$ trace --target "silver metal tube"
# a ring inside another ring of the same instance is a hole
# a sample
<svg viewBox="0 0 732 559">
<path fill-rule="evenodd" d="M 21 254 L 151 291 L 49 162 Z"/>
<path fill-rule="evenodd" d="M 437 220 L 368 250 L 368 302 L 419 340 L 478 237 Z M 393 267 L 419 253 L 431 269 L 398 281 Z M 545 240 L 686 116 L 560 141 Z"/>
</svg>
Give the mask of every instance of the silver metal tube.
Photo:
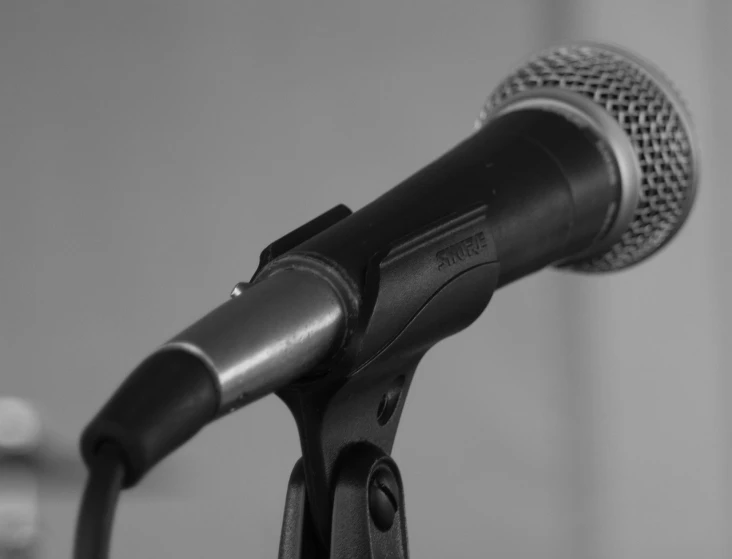
<svg viewBox="0 0 732 559">
<path fill-rule="evenodd" d="M 325 278 L 305 270 L 284 270 L 248 287 L 235 297 L 220 306 L 162 346 L 158 351 L 173 349 L 188 351 L 202 359 L 211 370 L 219 384 L 221 395 L 220 413 L 232 411 L 279 389 L 305 374 L 325 358 L 334 345 L 343 338 L 346 314 L 337 290 Z"/>
</svg>

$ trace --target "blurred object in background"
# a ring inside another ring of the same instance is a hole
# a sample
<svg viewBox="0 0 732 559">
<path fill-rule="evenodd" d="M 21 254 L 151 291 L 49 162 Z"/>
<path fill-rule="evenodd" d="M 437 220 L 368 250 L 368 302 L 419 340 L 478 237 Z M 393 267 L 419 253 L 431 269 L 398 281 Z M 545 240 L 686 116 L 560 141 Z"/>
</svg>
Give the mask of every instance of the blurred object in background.
<svg viewBox="0 0 732 559">
<path fill-rule="evenodd" d="M 56 556 L 44 550 L 41 517 L 39 512 L 41 496 L 66 498 L 77 501 L 84 483 L 86 472 L 73 442 L 59 442 L 44 424 L 37 407 L 22 398 L 0 396 L 0 559 L 26 559 Z M 176 475 L 171 475 L 170 467 L 160 467 L 141 487 L 140 491 L 133 491 L 130 496 L 143 495 L 147 497 L 173 493 L 185 495 L 185 489 L 181 488 Z"/>
<path fill-rule="evenodd" d="M 0 399 L 0 559 L 23 559 L 36 557 L 37 544 L 39 529 L 38 499 L 39 473 L 36 466 L 35 457 L 41 444 L 41 421 L 38 413 L 30 404 L 20 399 L 4 397 Z"/>
</svg>

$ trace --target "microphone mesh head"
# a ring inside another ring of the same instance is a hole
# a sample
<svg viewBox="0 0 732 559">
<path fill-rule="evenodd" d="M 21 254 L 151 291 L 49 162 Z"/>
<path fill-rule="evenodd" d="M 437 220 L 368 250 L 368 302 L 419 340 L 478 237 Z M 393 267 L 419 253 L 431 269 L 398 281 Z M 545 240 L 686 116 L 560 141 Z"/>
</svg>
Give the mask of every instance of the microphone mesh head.
<svg viewBox="0 0 732 559">
<path fill-rule="evenodd" d="M 698 178 L 698 156 L 687 110 L 670 82 L 653 66 L 631 54 L 614 47 L 595 44 L 578 44 L 555 48 L 539 54 L 504 80 L 491 95 L 480 118 L 489 119 L 493 109 L 517 94 L 538 88 L 559 88 L 577 93 L 590 99 L 612 117 L 620 126 L 632 145 L 641 174 L 639 201 L 627 230 L 609 250 L 566 264 L 571 268 L 592 273 L 622 269 L 643 260 L 664 245 L 680 228 L 691 208 Z"/>
</svg>

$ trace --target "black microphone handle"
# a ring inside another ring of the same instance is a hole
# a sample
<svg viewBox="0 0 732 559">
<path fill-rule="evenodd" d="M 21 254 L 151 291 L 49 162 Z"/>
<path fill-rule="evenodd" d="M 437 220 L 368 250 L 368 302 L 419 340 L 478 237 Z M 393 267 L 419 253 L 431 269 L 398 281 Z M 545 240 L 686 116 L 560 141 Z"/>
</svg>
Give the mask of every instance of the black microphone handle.
<svg viewBox="0 0 732 559">
<path fill-rule="evenodd" d="M 501 267 L 499 287 L 585 250 L 608 230 L 618 206 L 621 187 L 615 182 L 618 172 L 604 154 L 601 138 L 558 113 L 539 110 L 523 110 L 506 114 L 485 126 L 443 156 L 369 204 L 288 253 L 317 256 L 336 265 L 362 291 L 367 266 L 371 259 L 398 241 L 436 222 L 480 204 L 487 204 L 489 225 Z"/>
</svg>

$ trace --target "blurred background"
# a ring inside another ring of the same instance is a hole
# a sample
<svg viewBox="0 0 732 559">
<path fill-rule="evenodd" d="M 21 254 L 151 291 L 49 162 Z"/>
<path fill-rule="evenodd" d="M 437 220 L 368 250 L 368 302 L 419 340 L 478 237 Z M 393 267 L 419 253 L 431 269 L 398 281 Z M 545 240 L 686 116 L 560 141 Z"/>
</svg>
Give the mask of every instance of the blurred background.
<svg viewBox="0 0 732 559">
<path fill-rule="evenodd" d="M 482 318 L 468 330 L 434 348 L 423 361 L 409 395 L 394 452 L 404 477 L 412 557 L 452 557 L 648 559 L 731 557 L 732 367 L 732 269 L 726 164 L 732 139 L 731 3 L 720 0 L 413 0 L 406 1 L 280 0 L 209 1 L 4 0 L 0 7 L 0 395 L 30 401 L 44 422 L 43 451 L 60 457 L 65 473 L 52 482 L 54 465 L 21 474 L 26 493 L 1 492 L 37 528 L 36 558 L 69 557 L 82 476 L 75 461 L 77 434 L 124 377 L 148 352 L 226 298 L 234 282 L 249 279 L 263 246 L 339 202 L 356 210 L 466 137 L 485 97 L 505 74 L 536 50 L 576 38 L 609 41 L 629 47 L 658 64 L 678 84 L 694 114 L 704 156 L 699 200 L 683 233 L 662 253 L 628 273 L 586 278 L 548 270 L 499 291 Z M 208 427 L 152 474 L 150 482 L 123 496 L 114 534 L 113 557 L 275 557 L 287 480 L 300 449 L 294 424 L 283 403 L 271 396 Z"/>
</svg>

